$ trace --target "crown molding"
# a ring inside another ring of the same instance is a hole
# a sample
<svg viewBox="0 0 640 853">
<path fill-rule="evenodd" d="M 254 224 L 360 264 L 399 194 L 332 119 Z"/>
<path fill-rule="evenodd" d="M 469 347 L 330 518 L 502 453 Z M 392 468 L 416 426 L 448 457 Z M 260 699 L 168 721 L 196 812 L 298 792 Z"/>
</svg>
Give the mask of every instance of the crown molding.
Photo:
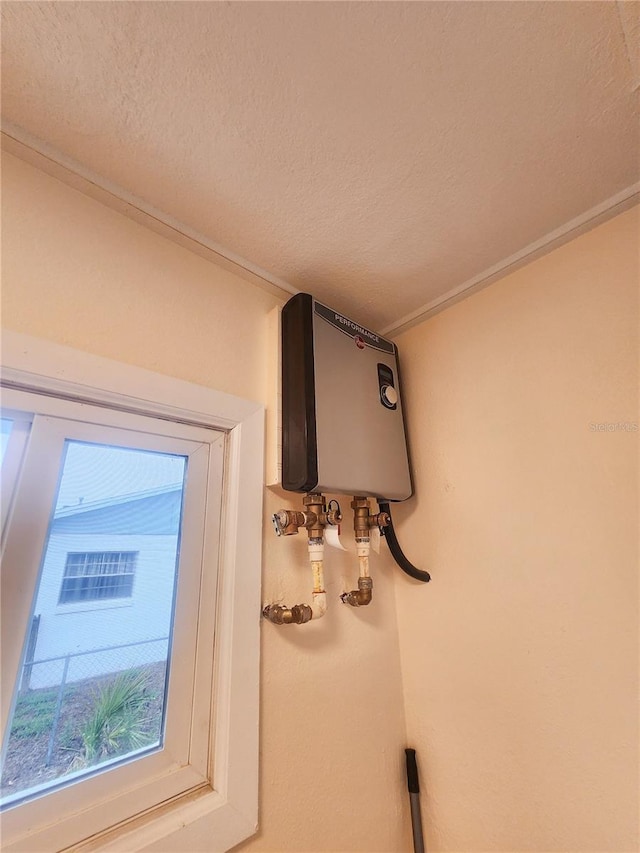
<svg viewBox="0 0 640 853">
<path fill-rule="evenodd" d="M 299 291 L 290 284 L 211 240 L 207 237 L 97 174 L 11 123 L 3 122 L 1 136 L 3 149 L 77 190 L 183 247 L 284 301 Z M 630 208 L 640 203 L 640 182 L 637 182 L 480 273 L 381 329 L 380 335 L 394 337 L 522 267 Z"/>
<path fill-rule="evenodd" d="M 582 214 L 567 222 L 510 256 L 382 329 L 379 334 L 386 336 L 396 336 L 513 272 L 550 252 L 632 207 L 640 203 L 640 182 L 637 182 Z"/>
<path fill-rule="evenodd" d="M 117 184 L 113 183 L 15 125 L 3 120 L 1 136 L 2 149 L 110 208 L 122 214 L 162 236 L 283 300 L 298 292 L 292 285 L 215 242 L 182 222 L 154 207 Z"/>
</svg>

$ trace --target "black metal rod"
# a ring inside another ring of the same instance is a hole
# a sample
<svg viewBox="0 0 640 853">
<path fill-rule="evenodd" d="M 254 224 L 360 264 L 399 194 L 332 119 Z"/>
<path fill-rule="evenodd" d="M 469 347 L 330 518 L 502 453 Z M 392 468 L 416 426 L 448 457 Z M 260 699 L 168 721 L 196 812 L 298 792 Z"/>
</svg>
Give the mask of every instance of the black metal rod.
<svg viewBox="0 0 640 853">
<path fill-rule="evenodd" d="M 425 849 L 422 825 L 420 805 L 420 793 L 418 773 L 415 749 L 405 748 L 407 779 L 407 783 L 409 794 L 411 812 L 413 839 L 414 849 L 415 853 L 425 853 Z"/>
</svg>

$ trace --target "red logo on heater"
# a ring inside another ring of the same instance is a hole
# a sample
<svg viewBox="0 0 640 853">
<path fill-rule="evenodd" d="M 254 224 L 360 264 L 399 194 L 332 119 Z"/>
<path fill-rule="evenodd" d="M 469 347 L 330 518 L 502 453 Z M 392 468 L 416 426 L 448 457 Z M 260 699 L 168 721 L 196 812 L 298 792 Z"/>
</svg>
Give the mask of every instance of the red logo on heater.
<svg viewBox="0 0 640 853">
<path fill-rule="evenodd" d="M 356 345 L 360 350 L 364 349 L 366 345 L 364 339 L 357 335 L 354 338 Z"/>
</svg>

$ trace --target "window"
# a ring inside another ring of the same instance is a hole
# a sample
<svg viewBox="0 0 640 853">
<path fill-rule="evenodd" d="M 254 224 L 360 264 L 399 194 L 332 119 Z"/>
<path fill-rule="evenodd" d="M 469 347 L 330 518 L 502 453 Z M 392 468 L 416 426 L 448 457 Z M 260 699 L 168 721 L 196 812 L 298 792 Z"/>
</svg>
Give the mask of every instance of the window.
<svg viewBox="0 0 640 853">
<path fill-rule="evenodd" d="M 12 420 L 7 418 L 2 418 L 0 421 L 0 438 L 1 442 L 0 447 L 0 464 L 4 458 L 5 452 L 8 445 L 12 426 Z"/>
<path fill-rule="evenodd" d="M 137 552 L 86 552 L 84 553 L 69 553 L 67 556 L 63 580 L 59 598 L 59 604 L 82 601 L 89 601 L 131 597 L 132 593 Z"/>
<path fill-rule="evenodd" d="M 3 369 L 2 458 L 3 519 L 2 542 L 2 792 L 4 848 L 58 849 L 97 839 L 126 838 L 126 849 L 135 850 L 175 830 L 175 811 L 183 830 L 218 834 L 230 848 L 255 831 L 257 800 L 257 706 L 262 412 L 258 405 L 77 353 L 10 333 L 3 341 L 9 364 Z M 64 379 L 51 374 L 52 363 Z M 75 373 L 82 382 L 68 382 Z"/>
</svg>

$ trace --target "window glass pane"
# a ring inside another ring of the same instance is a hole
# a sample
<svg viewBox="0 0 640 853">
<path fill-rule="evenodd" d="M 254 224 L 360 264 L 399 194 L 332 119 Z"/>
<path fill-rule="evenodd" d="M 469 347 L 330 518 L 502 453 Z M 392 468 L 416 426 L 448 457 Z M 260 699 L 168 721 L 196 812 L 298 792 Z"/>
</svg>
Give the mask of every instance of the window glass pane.
<svg viewBox="0 0 640 853">
<path fill-rule="evenodd" d="M 14 710 L 4 751 L 1 797 L 5 803 L 89 773 L 141 750 L 145 753 L 162 745 L 166 681 L 168 671 L 186 460 L 183 456 L 67 440 L 58 492 L 46 543 L 23 664 L 18 677 Z"/>
<path fill-rule="evenodd" d="M 7 418 L 2 418 L 0 421 L 0 464 L 2 464 L 11 433 L 12 425 L 12 420 Z"/>
</svg>

